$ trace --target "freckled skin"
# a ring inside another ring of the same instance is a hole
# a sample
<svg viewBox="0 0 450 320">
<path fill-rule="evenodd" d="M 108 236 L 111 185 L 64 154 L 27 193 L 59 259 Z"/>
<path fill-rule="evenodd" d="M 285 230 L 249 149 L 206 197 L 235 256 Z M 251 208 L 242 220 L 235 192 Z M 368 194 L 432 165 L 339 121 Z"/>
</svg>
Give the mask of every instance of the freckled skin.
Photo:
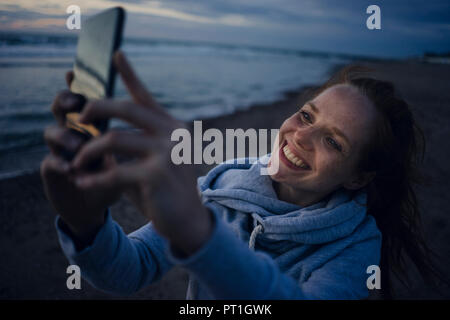
<svg viewBox="0 0 450 320">
<path fill-rule="evenodd" d="M 356 87 L 344 84 L 331 87 L 312 100 L 319 110 L 318 114 L 313 113 L 311 107 L 307 105 L 303 106 L 301 110 L 311 115 L 312 123 L 307 122 L 299 111 L 284 121 L 280 129 L 279 136 L 280 146 L 286 141 L 291 143 L 294 147 L 296 152 L 310 165 L 311 170 L 294 170 L 285 165 L 283 161 L 279 161 L 279 171 L 271 176 L 276 190 L 280 199 L 304 206 L 315 203 L 340 187 L 351 189 L 357 189 L 365 185 L 373 176 L 358 171 L 357 166 L 363 146 L 368 143 L 373 133 L 377 115 L 377 111 L 368 98 L 361 94 Z M 330 130 L 335 127 L 342 131 L 349 141 L 350 145 L 345 144 L 345 140 L 333 135 Z M 337 150 L 327 141 L 331 137 L 343 147 L 342 153 Z M 279 147 L 274 145 L 271 162 L 279 155 Z"/>
</svg>

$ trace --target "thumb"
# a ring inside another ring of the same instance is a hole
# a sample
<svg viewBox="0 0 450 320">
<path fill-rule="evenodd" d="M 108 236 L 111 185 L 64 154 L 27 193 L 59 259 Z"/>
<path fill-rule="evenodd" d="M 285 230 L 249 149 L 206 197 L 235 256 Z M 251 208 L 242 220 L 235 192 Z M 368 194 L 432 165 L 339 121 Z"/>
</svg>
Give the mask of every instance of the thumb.
<svg viewBox="0 0 450 320">
<path fill-rule="evenodd" d="M 115 67 L 123 80 L 125 85 L 133 100 L 138 104 L 153 107 L 157 105 L 150 93 L 149 93 L 132 68 L 130 64 L 123 53 L 119 50 L 114 54 L 113 61 Z"/>
</svg>

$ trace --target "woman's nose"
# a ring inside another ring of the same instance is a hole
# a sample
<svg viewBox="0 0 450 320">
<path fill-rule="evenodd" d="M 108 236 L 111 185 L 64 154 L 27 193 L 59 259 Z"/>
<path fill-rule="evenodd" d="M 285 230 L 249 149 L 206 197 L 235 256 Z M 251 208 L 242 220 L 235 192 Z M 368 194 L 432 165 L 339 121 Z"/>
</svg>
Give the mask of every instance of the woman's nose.
<svg viewBox="0 0 450 320">
<path fill-rule="evenodd" d="M 298 128 L 294 134 L 294 140 L 296 144 L 306 151 L 312 151 L 314 148 L 314 143 L 315 131 L 313 128 L 309 127 L 309 128 Z"/>
</svg>

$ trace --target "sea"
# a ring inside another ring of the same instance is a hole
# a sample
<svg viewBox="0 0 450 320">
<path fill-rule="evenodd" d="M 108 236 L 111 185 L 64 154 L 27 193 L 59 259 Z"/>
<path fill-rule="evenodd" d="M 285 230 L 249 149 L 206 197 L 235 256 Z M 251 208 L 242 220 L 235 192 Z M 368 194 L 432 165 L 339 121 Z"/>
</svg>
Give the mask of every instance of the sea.
<svg viewBox="0 0 450 320">
<path fill-rule="evenodd" d="M 333 65 L 351 62 L 359 57 L 347 55 L 259 46 L 238 45 L 157 39 L 145 39 L 125 38 L 122 47 L 137 73 L 158 102 L 168 110 L 173 116 L 182 120 L 197 120 L 236 112 L 254 105 L 268 103 L 281 99 L 284 93 L 304 86 L 317 84 L 325 81 Z M 43 138 L 43 129 L 54 121 L 50 109 L 51 103 L 58 91 L 66 88 L 64 77 L 66 71 L 72 68 L 76 50 L 77 38 L 73 36 L 40 34 L 0 33 L 0 178 L 17 174 L 38 168 L 41 156 L 45 149 Z M 119 98 L 127 98 L 127 91 L 119 78 L 116 84 L 115 96 Z M 112 126 L 124 126 L 119 122 L 113 122 Z"/>
</svg>

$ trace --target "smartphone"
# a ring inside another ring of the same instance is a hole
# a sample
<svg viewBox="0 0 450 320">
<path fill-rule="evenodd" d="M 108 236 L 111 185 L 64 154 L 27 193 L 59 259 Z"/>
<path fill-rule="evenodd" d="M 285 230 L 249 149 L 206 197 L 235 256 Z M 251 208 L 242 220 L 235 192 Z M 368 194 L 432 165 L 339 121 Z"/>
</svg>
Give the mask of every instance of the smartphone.
<svg viewBox="0 0 450 320">
<path fill-rule="evenodd" d="M 125 11 L 120 7 L 115 7 L 96 14 L 83 22 L 78 40 L 76 56 L 73 68 L 74 78 L 70 86 L 70 91 L 82 95 L 86 101 L 113 97 L 116 72 L 112 63 L 112 59 L 115 52 L 120 46 L 122 37 L 125 15 Z M 78 112 L 73 112 L 66 114 L 66 126 L 75 131 L 81 134 L 87 139 L 98 136 L 105 132 L 108 127 L 108 120 L 97 121 L 92 124 L 83 124 L 78 121 L 81 110 Z"/>
</svg>

